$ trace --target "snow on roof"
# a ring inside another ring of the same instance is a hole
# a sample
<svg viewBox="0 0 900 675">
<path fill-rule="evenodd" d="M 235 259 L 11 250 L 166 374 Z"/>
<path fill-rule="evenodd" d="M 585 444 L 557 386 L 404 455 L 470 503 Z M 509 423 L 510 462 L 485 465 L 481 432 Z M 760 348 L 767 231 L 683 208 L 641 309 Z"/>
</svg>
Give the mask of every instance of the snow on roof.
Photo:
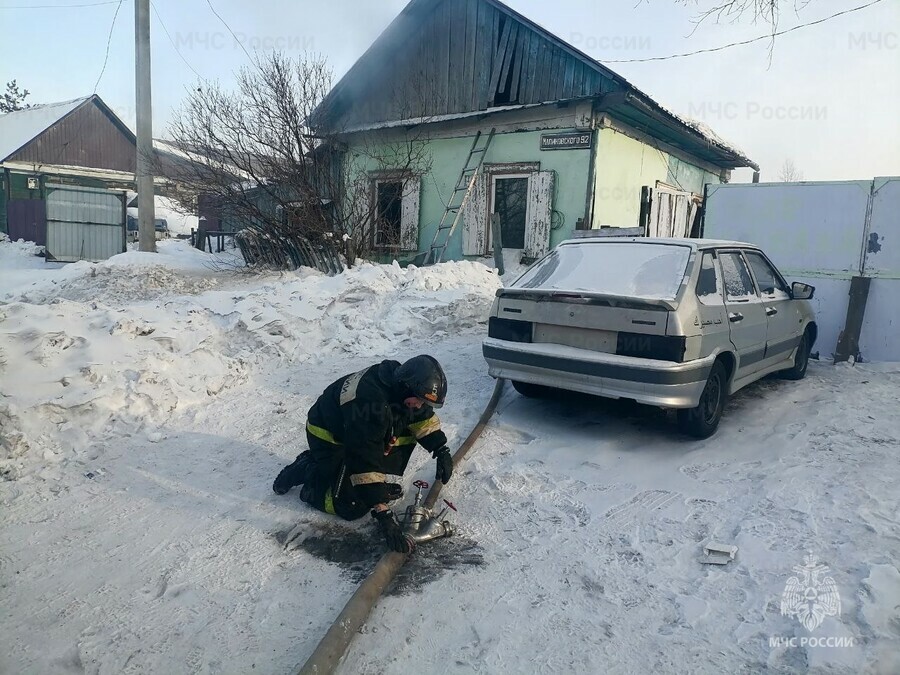
<svg viewBox="0 0 900 675">
<path fill-rule="evenodd" d="M 4 160 L 21 148 L 37 136 L 91 98 L 81 97 L 68 101 L 34 106 L 26 109 L 0 115 L 0 161 Z"/>
</svg>

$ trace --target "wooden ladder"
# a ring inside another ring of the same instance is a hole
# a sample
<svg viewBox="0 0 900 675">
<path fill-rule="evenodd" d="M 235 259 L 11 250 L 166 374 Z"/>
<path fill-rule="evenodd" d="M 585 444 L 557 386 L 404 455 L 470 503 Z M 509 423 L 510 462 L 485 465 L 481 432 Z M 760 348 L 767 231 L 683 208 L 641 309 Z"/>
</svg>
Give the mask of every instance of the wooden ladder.
<svg viewBox="0 0 900 675">
<path fill-rule="evenodd" d="M 495 134 L 495 128 L 491 128 L 483 147 L 477 146 L 482 137 L 482 132 L 478 131 L 474 139 L 469 153 L 456 185 L 446 205 L 445 210 L 432 241 L 427 264 L 435 264 L 441 261 L 451 237 L 461 217 L 464 208 L 469 198 L 478 175 Z M 455 214 L 450 222 L 450 214 Z"/>
</svg>

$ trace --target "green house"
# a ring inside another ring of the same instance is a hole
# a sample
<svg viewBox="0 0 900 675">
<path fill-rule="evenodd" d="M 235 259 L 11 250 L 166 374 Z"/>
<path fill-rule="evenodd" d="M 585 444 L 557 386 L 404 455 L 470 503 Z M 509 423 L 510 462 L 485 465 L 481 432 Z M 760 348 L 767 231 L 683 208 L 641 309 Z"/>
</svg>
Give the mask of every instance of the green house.
<svg viewBox="0 0 900 675">
<path fill-rule="evenodd" d="M 413 0 L 327 95 L 313 119 L 319 130 L 339 137 L 345 148 L 343 164 L 350 199 L 359 201 L 358 210 L 367 212 L 364 240 L 378 257 L 455 260 L 489 256 L 497 232 L 507 255 L 532 260 L 577 231 L 604 227 L 631 228 L 651 236 L 689 236 L 697 230 L 705 185 L 729 181 L 732 168 L 758 166 L 703 125 L 678 117 L 606 67 L 497 0 Z"/>
</svg>

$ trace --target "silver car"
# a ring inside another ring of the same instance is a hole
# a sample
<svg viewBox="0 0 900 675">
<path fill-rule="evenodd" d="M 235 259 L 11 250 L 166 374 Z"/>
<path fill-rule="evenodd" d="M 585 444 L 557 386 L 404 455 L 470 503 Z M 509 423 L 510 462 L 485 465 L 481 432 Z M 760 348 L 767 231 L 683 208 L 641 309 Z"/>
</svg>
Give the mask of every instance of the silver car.
<svg viewBox="0 0 900 675">
<path fill-rule="evenodd" d="M 557 388 L 677 409 L 679 425 L 686 433 L 702 439 L 712 435 L 718 426 L 727 396 L 765 375 L 781 370 L 790 379 L 803 379 L 818 330 L 810 303 L 815 288 L 797 281 L 791 287 L 759 248 L 746 243 L 695 239 L 599 238 L 567 240 L 531 267 L 509 287 L 498 290 L 490 315 L 488 337 L 482 345 L 491 376 L 509 379 L 523 396 L 543 396 Z"/>
</svg>

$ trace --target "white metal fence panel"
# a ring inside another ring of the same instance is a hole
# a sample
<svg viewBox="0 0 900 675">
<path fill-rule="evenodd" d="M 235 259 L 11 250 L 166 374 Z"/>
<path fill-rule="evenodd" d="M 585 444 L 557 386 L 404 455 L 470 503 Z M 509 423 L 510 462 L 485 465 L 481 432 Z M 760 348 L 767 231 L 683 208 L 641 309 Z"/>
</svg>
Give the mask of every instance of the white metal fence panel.
<svg viewBox="0 0 900 675">
<path fill-rule="evenodd" d="M 60 261 L 76 261 L 80 260 L 97 261 L 104 260 L 123 251 L 125 247 L 125 216 L 122 194 L 102 189 L 72 186 L 49 185 L 47 199 L 47 251 L 49 256 Z"/>
<path fill-rule="evenodd" d="M 865 358 L 872 360 L 900 360 L 900 184 L 898 178 L 883 178 L 872 181 L 709 185 L 705 208 L 704 237 L 737 240 L 759 245 L 791 281 L 802 281 L 816 286 L 814 304 L 819 328 L 818 348 L 824 356 L 832 355 L 846 322 L 850 279 L 855 276 L 873 276 L 860 342 L 860 351 Z"/>
<path fill-rule="evenodd" d="M 866 312 L 860 336 L 860 352 L 871 360 L 879 361 L 900 359 L 900 351 L 897 344 L 900 340 L 900 178 L 877 178 L 873 183 L 871 211 L 864 244 L 864 276 L 872 277 Z"/>
<path fill-rule="evenodd" d="M 712 185 L 708 186 L 704 231 L 706 237 L 738 240 L 761 246 L 786 275 L 817 278 L 826 277 L 848 279 L 859 273 L 859 257 L 872 181 L 848 181 L 829 183 L 773 183 Z"/>
<path fill-rule="evenodd" d="M 879 178 L 875 180 L 872 192 L 872 208 L 866 233 L 864 275 L 876 278 L 900 279 L 900 178 Z"/>
</svg>

